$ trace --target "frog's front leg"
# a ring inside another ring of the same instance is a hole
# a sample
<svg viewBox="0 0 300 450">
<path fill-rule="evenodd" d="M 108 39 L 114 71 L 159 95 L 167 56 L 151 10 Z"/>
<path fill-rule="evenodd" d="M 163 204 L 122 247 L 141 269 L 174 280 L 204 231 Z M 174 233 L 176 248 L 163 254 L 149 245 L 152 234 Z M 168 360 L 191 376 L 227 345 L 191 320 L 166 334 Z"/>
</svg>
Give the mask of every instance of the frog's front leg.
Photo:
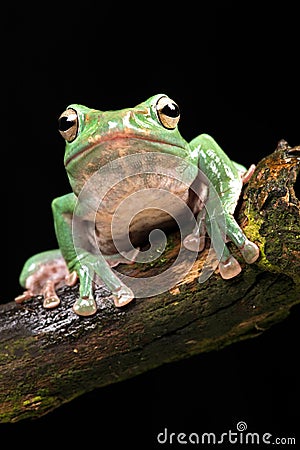
<svg viewBox="0 0 300 450">
<path fill-rule="evenodd" d="M 212 246 L 219 262 L 219 268 L 221 276 L 226 279 L 231 278 L 239 274 L 241 270 L 240 264 L 231 254 L 226 244 L 227 241 L 232 241 L 239 249 L 246 262 L 250 264 L 254 262 L 259 256 L 259 250 L 256 244 L 248 240 L 236 221 L 233 216 L 242 188 L 242 184 L 248 181 L 256 168 L 253 164 L 248 171 L 242 165 L 232 162 L 211 136 L 204 134 L 194 139 L 190 144 L 193 150 L 197 150 L 199 157 L 199 166 L 209 181 L 208 186 L 208 194 L 205 204 L 205 215 L 202 211 L 201 220 L 205 220 L 205 226 L 207 233 L 211 239 Z"/>
<path fill-rule="evenodd" d="M 70 273 L 76 272 L 80 282 L 79 291 L 79 299 L 74 303 L 73 310 L 79 315 L 88 316 L 96 313 L 96 304 L 93 293 L 94 280 L 97 275 L 111 291 L 113 295 L 116 307 L 123 306 L 130 302 L 134 297 L 133 293 L 116 275 L 112 270 L 109 264 L 101 253 L 93 254 L 85 248 L 75 248 L 72 230 L 72 225 L 73 213 L 76 207 L 77 197 L 72 193 L 55 199 L 52 203 L 52 207 L 56 234 L 60 249 L 65 260 Z"/>
</svg>

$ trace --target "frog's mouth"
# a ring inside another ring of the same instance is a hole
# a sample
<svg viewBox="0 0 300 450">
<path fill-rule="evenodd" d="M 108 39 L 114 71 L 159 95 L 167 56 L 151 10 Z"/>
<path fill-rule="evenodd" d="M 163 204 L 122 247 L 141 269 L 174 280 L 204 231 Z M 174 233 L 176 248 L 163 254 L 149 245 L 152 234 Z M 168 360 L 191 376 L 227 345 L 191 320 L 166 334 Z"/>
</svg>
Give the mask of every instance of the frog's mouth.
<svg viewBox="0 0 300 450">
<path fill-rule="evenodd" d="M 81 148 L 77 148 L 65 161 L 65 168 L 74 160 L 81 156 L 79 155 L 87 154 L 99 147 L 99 151 L 101 154 L 101 148 L 106 145 L 110 147 L 109 150 L 116 149 L 122 156 L 126 156 L 126 149 L 130 149 L 128 153 L 135 153 L 157 151 L 169 153 L 174 153 L 174 148 L 181 150 L 185 155 L 186 151 L 186 148 L 171 141 L 161 140 L 147 136 L 140 136 L 125 134 L 127 135 L 121 134 L 120 135 L 108 136 L 98 136 L 90 138 L 89 141 L 90 145 Z M 146 146 L 140 147 L 139 143 L 144 142 Z M 124 150 L 124 154 L 122 154 L 122 150 Z M 135 152 L 135 147 L 137 147 Z"/>
</svg>

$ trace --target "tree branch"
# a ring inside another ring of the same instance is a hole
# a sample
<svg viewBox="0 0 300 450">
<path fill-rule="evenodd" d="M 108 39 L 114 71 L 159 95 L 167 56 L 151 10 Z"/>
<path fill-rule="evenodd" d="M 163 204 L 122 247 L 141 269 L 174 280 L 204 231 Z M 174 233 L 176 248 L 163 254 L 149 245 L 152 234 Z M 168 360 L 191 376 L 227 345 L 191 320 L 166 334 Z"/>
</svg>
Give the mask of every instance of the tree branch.
<svg viewBox="0 0 300 450">
<path fill-rule="evenodd" d="M 186 358 L 193 355 L 218 349 L 240 340 L 255 337 L 288 315 L 291 307 L 300 302 L 300 203 L 296 195 L 295 186 L 300 164 L 300 147 L 289 147 L 285 141 L 280 141 L 276 151 L 259 162 L 253 176 L 244 190 L 242 198 L 237 210 L 237 218 L 249 238 L 260 246 L 261 256 L 255 264 L 250 265 L 244 264 L 234 246 L 230 246 L 232 252 L 242 265 L 243 271 L 238 277 L 225 281 L 216 273 L 201 285 L 197 279 L 208 250 L 201 253 L 186 277 L 174 289 L 150 298 L 138 299 L 122 309 L 115 307 L 108 291 L 101 286 L 96 290 L 97 314 L 88 318 L 76 316 L 71 309 L 78 292 L 78 286 L 70 287 L 64 286 L 57 292 L 62 301 L 58 308 L 51 310 L 43 309 L 41 299 L 36 297 L 21 305 L 11 302 L 0 307 L 0 359 L 1 365 L 0 390 L 0 422 L 15 422 L 27 417 L 36 418 L 93 389 L 130 378 L 166 363 Z M 163 260 L 171 261 L 176 257 L 180 244 L 179 235 L 175 232 L 169 236 L 168 245 L 162 260 L 143 268 L 142 277 L 161 273 Z M 141 276 L 141 266 L 135 264 L 131 266 L 121 266 L 122 273 L 133 276 Z"/>
</svg>

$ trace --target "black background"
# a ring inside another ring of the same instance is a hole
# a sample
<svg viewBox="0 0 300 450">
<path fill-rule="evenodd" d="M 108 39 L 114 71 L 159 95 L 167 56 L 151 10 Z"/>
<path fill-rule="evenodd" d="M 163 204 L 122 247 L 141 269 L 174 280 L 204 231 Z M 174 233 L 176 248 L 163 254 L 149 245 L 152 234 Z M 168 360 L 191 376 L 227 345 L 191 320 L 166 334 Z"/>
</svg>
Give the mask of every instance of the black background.
<svg viewBox="0 0 300 450">
<path fill-rule="evenodd" d="M 81 3 L 57 2 L 6 6 L 2 19 L 5 31 L 2 35 L 1 63 L 3 109 L 2 130 L 2 183 L 1 210 L 3 241 L 0 299 L 2 303 L 10 301 L 22 291 L 18 283 L 19 273 L 26 258 L 40 251 L 57 247 L 50 208 L 52 199 L 71 191 L 63 165 L 64 143 L 57 130 L 57 118 L 69 103 L 79 103 L 102 110 L 122 108 L 135 105 L 157 93 L 166 93 L 179 104 L 181 111 L 180 133 L 188 140 L 203 132 L 210 133 L 232 158 L 248 166 L 274 151 L 279 140 L 284 137 L 292 146 L 300 144 L 299 113 L 299 31 L 296 8 L 290 2 L 273 3 L 261 10 L 260 3 L 226 2 L 199 2 L 194 5 L 141 3 L 134 6 L 85 1 Z M 297 436 L 299 428 L 299 370 L 298 365 L 299 307 L 294 307 L 289 317 L 258 338 L 233 345 L 222 350 L 161 367 L 136 378 L 89 393 L 38 420 L 0 426 L 0 437 L 6 432 L 11 442 L 16 438 L 34 446 L 37 431 L 42 431 L 43 443 L 54 444 L 64 438 L 70 445 L 80 436 L 87 445 L 93 442 L 96 448 L 128 447 L 155 448 L 156 435 L 166 427 L 172 432 L 225 432 L 236 427 L 237 421 L 244 420 L 252 432 L 270 432 L 275 437 Z"/>
</svg>

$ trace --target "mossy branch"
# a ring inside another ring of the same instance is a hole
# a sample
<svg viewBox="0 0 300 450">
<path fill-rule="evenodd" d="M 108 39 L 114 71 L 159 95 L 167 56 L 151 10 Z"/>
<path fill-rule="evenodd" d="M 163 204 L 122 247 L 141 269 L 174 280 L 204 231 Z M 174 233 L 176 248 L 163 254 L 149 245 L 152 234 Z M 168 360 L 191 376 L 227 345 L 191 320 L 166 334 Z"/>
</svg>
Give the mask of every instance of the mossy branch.
<svg viewBox="0 0 300 450">
<path fill-rule="evenodd" d="M 36 297 L 21 305 L 11 302 L 0 307 L 0 361 L 1 365 L 0 386 L 0 422 L 15 422 L 25 418 L 36 418 L 93 389 L 130 378 L 166 363 L 186 358 L 193 355 L 218 349 L 240 340 L 255 337 L 288 315 L 291 307 L 300 302 L 300 204 L 294 189 L 300 165 L 300 147 L 289 147 L 285 141 L 280 141 L 276 150 L 258 163 L 255 173 L 244 190 L 242 198 L 237 210 L 237 218 L 249 238 L 259 245 L 261 253 L 259 260 L 253 265 L 245 265 L 232 245 L 232 251 L 243 267 L 242 274 L 230 280 L 222 280 L 218 274 L 214 274 L 203 284 L 198 283 L 197 279 L 207 252 L 201 254 L 184 280 L 173 289 L 151 298 L 138 299 L 122 309 L 116 309 L 108 291 L 102 287 L 96 290 L 98 310 L 97 315 L 87 318 L 76 316 L 71 308 L 78 293 L 78 287 L 63 287 L 57 292 L 61 299 L 61 305 L 52 311 L 43 309 L 40 298 Z M 164 254 L 164 260 L 173 260 L 180 245 L 179 236 L 175 233 L 169 236 L 169 244 Z M 139 276 L 139 265 L 122 266 L 122 272 L 132 276 Z M 162 268 L 159 263 L 143 270 L 143 276 L 149 276 L 160 272 Z"/>
</svg>

